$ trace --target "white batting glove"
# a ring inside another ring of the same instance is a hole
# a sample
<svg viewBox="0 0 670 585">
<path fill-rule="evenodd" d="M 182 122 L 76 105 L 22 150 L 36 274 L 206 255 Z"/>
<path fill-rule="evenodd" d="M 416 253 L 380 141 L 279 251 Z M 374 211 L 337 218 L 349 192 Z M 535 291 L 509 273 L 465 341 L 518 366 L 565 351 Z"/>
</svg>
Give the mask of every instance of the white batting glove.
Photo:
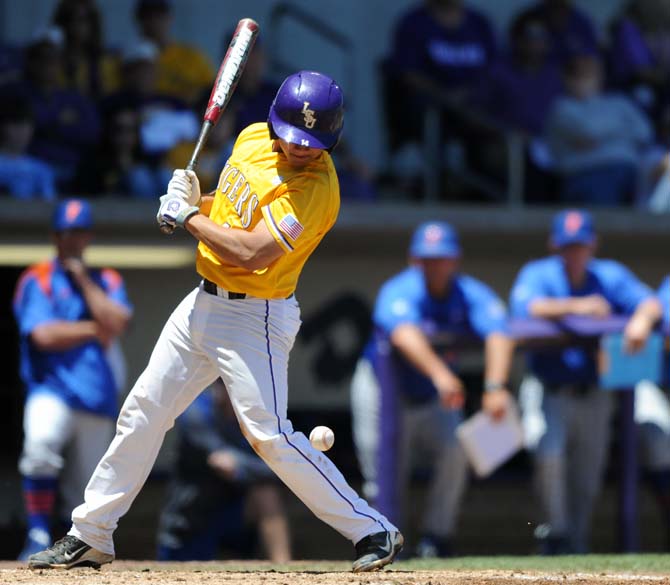
<svg viewBox="0 0 670 585">
<path fill-rule="evenodd" d="M 173 175 L 168 184 L 167 189 L 167 194 L 173 197 L 179 197 L 192 206 L 199 206 L 201 201 L 201 194 L 199 181 L 194 171 L 182 169 L 176 169 L 173 173 Z"/>
<path fill-rule="evenodd" d="M 163 221 L 175 227 L 184 227 L 184 222 L 190 217 L 198 213 L 200 208 L 188 204 L 185 200 L 180 197 L 174 197 L 167 194 L 159 198 L 161 202 L 157 216 L 157 221 L 160 225 Z"/>
</svg>

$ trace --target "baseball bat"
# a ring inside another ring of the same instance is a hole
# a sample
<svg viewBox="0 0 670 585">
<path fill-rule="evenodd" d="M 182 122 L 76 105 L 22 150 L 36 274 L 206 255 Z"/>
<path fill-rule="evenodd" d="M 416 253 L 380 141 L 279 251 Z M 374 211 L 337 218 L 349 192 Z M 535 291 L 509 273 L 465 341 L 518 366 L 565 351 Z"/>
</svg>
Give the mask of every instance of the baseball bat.
<svg viewBox="0 0 670 585">
<path fill-rule="evenodd" d="M 243 18 L 238 23 L 217 74 L 204 115 L 200 132 L 190 160 L 186 166 L 186 170 L 194 170 L 197 166 L 200 153 L 206 142 L 211 129 L 215 126 L 227 106 L 240 78 L 259 31 L 258 23 L 250 18 Z M 172 234 L 175 228 L 164 220 L 160 225 L 160 230 L 165 234 Z"/>
</svg>

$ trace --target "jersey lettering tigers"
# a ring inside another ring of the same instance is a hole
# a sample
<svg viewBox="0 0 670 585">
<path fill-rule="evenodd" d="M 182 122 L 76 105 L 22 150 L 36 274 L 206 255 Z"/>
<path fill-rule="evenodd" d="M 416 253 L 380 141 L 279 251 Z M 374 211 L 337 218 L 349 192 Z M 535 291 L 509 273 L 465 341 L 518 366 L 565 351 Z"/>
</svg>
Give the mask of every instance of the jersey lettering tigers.
<svg viewBox="0 0 670 585">
<path fill-rule="evenodd" d="M 221 175 L 217 189 L 224 196 L 232 203 L 234 208 L 240 219 L 241 227 L 245 229 L 251 224 L 253 214 L 257 207 L 259 202 L 258 195 L 255 193 L 251 194 L 251 188 L 243 173 L 237 168 L 227 162 Z"/>
</svg>

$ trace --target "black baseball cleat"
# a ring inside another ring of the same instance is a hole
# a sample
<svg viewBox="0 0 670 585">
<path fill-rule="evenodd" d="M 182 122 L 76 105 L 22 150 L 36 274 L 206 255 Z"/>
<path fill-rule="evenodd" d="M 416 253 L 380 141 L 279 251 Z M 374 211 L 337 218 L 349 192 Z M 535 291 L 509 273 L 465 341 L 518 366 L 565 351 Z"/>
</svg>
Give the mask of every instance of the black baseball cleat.
<svg viewBox="0 0 670 585">
<path fill-rule="evenodd" d="M 97 550 L 88 545 L 76 537 L 71 535 L 66 535 L 65 537 L 57 541 L 50 547 L 29 557 L 28 562 L 29 569 L 41 569 L 54 568 L 69 569 L 75 567 L 91 567 L 99 569 L 101 565 L 112 562 L 115 556 Z"/>
<path fill-rule="evenodd" d="M 365 572 L 377 570 L 393 562 L 396 556 L 401 550 L 404 543 L 404 539 L 401 533 L 396 531 L 391 532 L 385 531 L 372 534 L 367 536 L 362 539 L 355 545 L 356 557 L 352 568 L 353 572 Z"/>
</svg>

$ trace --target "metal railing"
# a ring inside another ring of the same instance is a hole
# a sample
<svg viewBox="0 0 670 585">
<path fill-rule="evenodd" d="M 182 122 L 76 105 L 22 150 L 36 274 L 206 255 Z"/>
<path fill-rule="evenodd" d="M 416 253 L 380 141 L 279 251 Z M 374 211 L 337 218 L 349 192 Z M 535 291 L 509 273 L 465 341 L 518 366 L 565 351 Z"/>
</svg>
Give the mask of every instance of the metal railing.
<svg viewBox="0 0 670 585">
<path fill-rule="evenodd" d="M 344 82 L 350 95 L 355 95 L 355 59 L 353 42 L 349 37 L 314 14 L 289 2 L 280 2 L 273 7 L 269 15 L 268 35 L 269 39 L 268 45 L 274 49 L 268 51 L 270 63 L 273 71 L 279 72 L 283 75 L 292 72 L 294 68 L 292 64 L 283 59 L 281 53 L 282 39 L 280 38 L 281 24 L 286 21 L 291 20 L 316 34 L 342 53 L 342 61 L 345 74 Z M 348 109 L 351 109 L 351 104 L 347 104 Z"/>
<path fill-rule="evenodd" d="M 503 125 L 489 116 L 439 96 L 431 96 L 424 115 L 422 149 L 425 162 L 423 172 L 425 203 L 436 203 L 441 195 L 442 171 L 447 170 L 465 185 L 487 195 L 491 200 L 503 203 L 510 207 L 517 208 L 523 205 L 526 140 L 522 134 Z M 445 114 L 456 117 L 462 121 L 484 129 L 490 134 L 497 136 L 504 145 L 506 164 L 506 184 L 500 184 L 489 177 L 468 168 L 459 168 L 455 166 L 445 165 L 443 153 L 445 144 L 442 128 L 442 118 Z"/>
</svg>

